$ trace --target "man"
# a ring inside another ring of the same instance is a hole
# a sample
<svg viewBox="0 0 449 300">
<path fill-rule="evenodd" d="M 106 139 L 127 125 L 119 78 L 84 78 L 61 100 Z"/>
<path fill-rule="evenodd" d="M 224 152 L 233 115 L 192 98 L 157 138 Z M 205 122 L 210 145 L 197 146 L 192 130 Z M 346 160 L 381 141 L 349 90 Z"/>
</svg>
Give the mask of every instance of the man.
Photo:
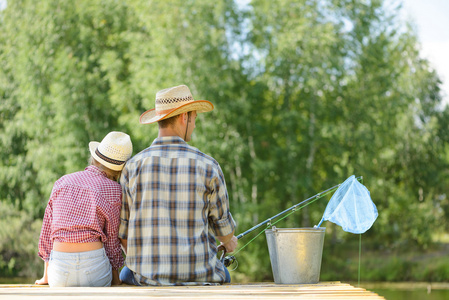
<svg viewBox="0 0 449 300">
<path fill-rule="evenodd" d="M 147 111 L 140 116 L 140 124 L 159 123 L 159 134 L 150 147 L 141 152 L 128 161 L 122 173 L 120 181 L 123 192 L 123 198 L 119 236 L 126 254 L 126 266 L 119 276 L 124 283 L 138 285 L 170 285 L 221 284 L 230 281 L 229 273 L 217 256 L 216 238 L 225 247 L 227 252 L 233 252 L 237 245 L 237 239 L 234 235 L 235 223 L 230 213 L 228 196 L 224 176 L 218 163 L 211 157 L 188 145 L 195 127 L 196 114 L 213 110 L 212 102 L 204 100 L 194 100 L 188 86 L 182 85 L 159 91 L 156 95 L 155 108 Z"/>
</svg>

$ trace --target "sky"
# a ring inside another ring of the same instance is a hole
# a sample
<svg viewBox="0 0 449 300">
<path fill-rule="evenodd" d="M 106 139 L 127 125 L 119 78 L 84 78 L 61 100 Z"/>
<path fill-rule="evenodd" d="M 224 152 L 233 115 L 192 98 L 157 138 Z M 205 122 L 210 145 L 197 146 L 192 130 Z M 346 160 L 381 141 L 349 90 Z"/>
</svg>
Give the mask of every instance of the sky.
<svg viewBox="0 0 449 300">
<path fill-rule="evenodd" d="M 403 0 L 404 5 L 403 8 L 404 17 L 412 20 L 415 25 L 422 48 L 421 55 L 429 60 L 432 66 L 437 72 L 442 82 L 442 93 L 445 104 L 449 104 L 449 0 Z"/>
<path fill-rule="evenodd" d="M 412 20 L 416 27 L 419 39 L 422 46 L 422 57 L 426 58 L 430 61 L 431 65 L 437 72 L 442 82 L 442 94 L 445 104 L 449 104 L 449 0 L 402 0 L 404 5 L 403 9 L 404 19 Z M 0 9 L 4 8 L 7 2 L 6 0 L 0 0 Z M 243 2 L 248 2 L 248 0 L 237 0 Z"/>
</svg>

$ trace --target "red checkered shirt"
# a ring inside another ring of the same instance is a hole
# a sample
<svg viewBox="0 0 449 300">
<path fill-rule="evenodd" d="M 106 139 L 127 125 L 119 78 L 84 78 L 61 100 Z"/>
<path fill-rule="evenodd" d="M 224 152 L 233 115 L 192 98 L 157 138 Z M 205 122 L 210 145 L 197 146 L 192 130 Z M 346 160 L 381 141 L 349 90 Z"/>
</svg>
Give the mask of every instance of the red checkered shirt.
<svg viewBox="0 0 449 300">
<path fill-rule="evenodd" d="M 39 257 L 48 262 L 54 241 L 69 243 L 86 243 L 99 241 L 103 242 L 106 253 L 114 270 L 120 269 L 124 262 L 118 237 L 118 233 L 120 221 L 121 197 L 121 188 L 119 184 L 107 178 L 105 173 L 95 166 L 91 165 L 82 171 L 66 175 L 55 182 L 49 201 L 46 208 L 39 243 Z"/>
</svg>

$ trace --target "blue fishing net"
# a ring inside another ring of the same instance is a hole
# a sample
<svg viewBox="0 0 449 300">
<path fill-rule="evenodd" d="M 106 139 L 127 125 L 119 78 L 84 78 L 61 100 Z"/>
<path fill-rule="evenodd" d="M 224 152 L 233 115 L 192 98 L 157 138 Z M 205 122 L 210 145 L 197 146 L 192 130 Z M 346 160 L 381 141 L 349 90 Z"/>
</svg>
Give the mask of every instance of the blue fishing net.
<svg viewBox="0 0 449 300">
<path fill-rule="evenodd" d="M 330 221 L 342 227 L 343 231 L 359 234 L 366 232 L 372 225 L 378 216 L 378 212 L 376 206 L 372 201 L 368 189 L 356 179 L 354 175 L 345 180 L 340 186 L 331 198 L 325 210 L 323 217 L 317 227 L 319 227 L 324 220 Z"/>
</svg>

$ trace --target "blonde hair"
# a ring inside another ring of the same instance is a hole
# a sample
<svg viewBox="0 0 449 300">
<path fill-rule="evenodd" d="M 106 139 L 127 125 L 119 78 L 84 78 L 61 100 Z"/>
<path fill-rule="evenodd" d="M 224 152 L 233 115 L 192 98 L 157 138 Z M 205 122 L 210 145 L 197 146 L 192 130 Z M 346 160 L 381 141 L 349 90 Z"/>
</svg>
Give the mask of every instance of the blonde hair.
<svg viewBox="0 0 449 300">
<path fill-rule="evenodd" d="M 118 181 L 119 177 L 120 177 L 121 171 L 118 171 L 112 170 L 103 165 L 92 157 L 91 155 L 89 159 L 88 158 L 88 163 L 89 165 L 93 165 L 97 167 L 102 171 L 106 173 L 107 177 L 108 178 L 114 181 Z"/>
</svg>

